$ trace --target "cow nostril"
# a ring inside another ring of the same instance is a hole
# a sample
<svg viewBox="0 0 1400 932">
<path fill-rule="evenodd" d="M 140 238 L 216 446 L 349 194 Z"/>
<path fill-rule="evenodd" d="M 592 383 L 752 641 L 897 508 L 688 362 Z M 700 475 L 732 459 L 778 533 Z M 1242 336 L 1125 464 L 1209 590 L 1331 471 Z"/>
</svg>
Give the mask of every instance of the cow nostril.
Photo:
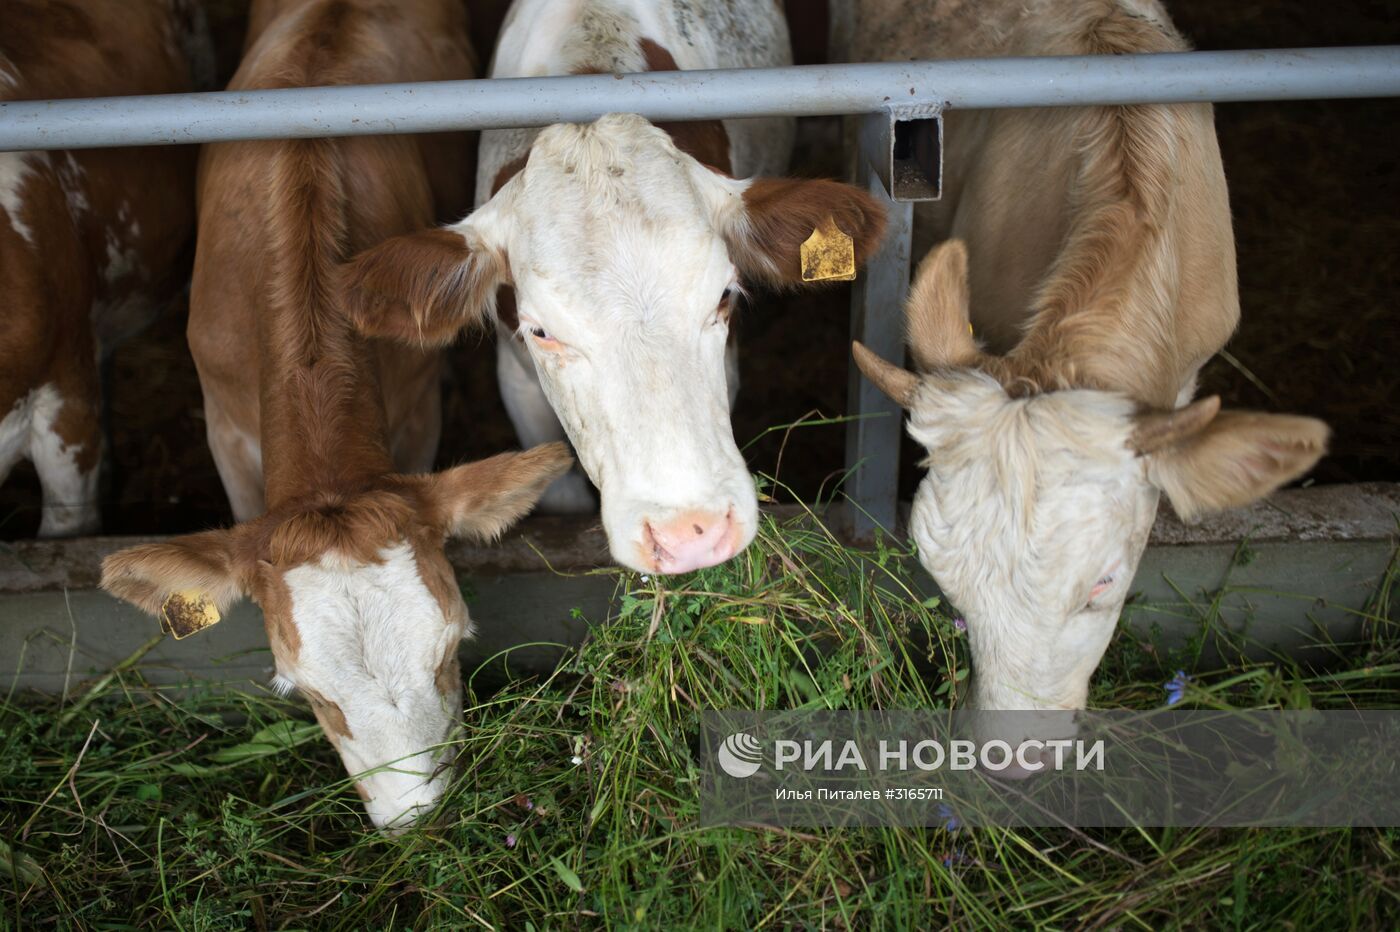
<svg viewBox="0 0 1400 932">
<path fill-rule="evenodd" d="M 692 525 L 694 531 L 697 536 L 702 536 L 704 532 L 702 527 L 697 524 Z"/>
</svg>

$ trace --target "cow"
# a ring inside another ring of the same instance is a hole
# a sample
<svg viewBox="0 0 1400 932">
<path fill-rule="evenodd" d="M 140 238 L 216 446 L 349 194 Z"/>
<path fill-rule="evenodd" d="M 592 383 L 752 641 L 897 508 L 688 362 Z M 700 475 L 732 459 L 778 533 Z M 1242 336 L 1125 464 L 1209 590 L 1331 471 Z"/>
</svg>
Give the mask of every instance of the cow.
<svg viewBox="0 0 1400 932">
<path fill-rule="evenodd" d="M 1225 343 L 1239 320 L 1235 254 L 1225 178 L 1209 104 L 953 112 L 947 116 L 947 169 L 944 200 L 916 213 L 917 235 L 944 240 L 923 258 L 907 301 L 908 347 L 919 374 L 904 371 L 856 344 L 856 359 L 868 377 L 909 412 L 909 434 L 928 450 L 928 471 L 917 492 L 910 527 L 921 561 L 966 620 L 973 662 L 970 705 L 985 710 L 1083 709 L 1092 675 L 1110 642 L 1163 493 L 1183 520 L 1254 501 L 1309 470 L 1325 451 L 1329 430 L 1314 418 L 1222 410 L 1215 395 L 1193 401 L 1199 369 Z M 868 0 L 858 5 L 852 55 L 861 60 L 1178 52 L 1188 48 L 1160 5 L 1152 0 L 1005 0 L 972 4 L 948 0 L 921 4 Z"/>
<path fill-rule="evenodd" d="M 126 549 L 105 559 L 101 584 L 111 593 L 178 626 L 250 595 L 262 609 L 280 691 L 300 690 L 352 776 L 375 826 L 401 831 L 434 805 L 449 781 L 447 739 L 462 714 L 457 648 L 471 623 L 443 544 L 449 535 L 490 541 L 524 513 L 573 460 L 559 443 L 423 475 L 395 465 L 430 461 L 436 439 L 437 367 L 435 352 L 374 345 L 352 330 L 339 303 L 341 266 L 356 249 L 432 221 L 435 193 L 450 192 L 458 165 L 451 138 L 362 137 L 353 139 L 230 143 L 205 148 L 199 178 L 199 232 L 188 335 L 210 415 L 210 442 L 220 456 L 240 524 Z M 231 86 L 234 90 L 469 77 L 472 67 L 458 0 L 417 0 L 387 5 L 377 0 L 265 0 L 252 6 L 249 45 Z"/>
<path fill-rule="evenodd" d="M 0 483 L 22 457 L 33 461 L 42 488 L 41 538 L 93 533 L 100 525 L 98 490 L 103 453 L 101 360 L 123 340 L 147 326 L 182 285 L 186 267 L 180 261 L 193 225 L 194 152 L 176 147 L 0 152 L 0 433 Z M 9 0 L 0 16 L 0 101 L 187 92 L 209 79 L 213 54 L 198 6 L 190 0 L 93 0 L 82 4 Z"/>
<path fill-rule="evenodd" d="M 348 309 L 362 332 L 424 345 L 445 344 L 465 327 L 494 318 L 499 336 L 499 378 L 507 408 L 526 444 L 568 437 L 601 497 L 602 520 L 614 560 L 639 572 L 671 574 L 719 564 L 747 546 L 757 528 L 757 500 L 751 477 L 733 439 L 728 413 L 736 374 L 726 362 L 730 318 L 746 286 L 801 287 L 800 246 L 828 220 L 850 238 L 851 264 L 862 264 L 880 243 L 885 213 L 865 191 L 835 181 L 782 179 L 792 140 L 791 120 L 721 120 L 656 125 L 636 115 L 610 114 L 590 124 L 483 133 L 477 176 L 477 209 L 459 223 L 390 240 L 357 257 L 346 280 Z M 792 60 L 781 5 L 737 0 L 516 0 L 507 16 L 490 73 L 497 77 L 779 66 Z M 589 490 L 577 474 L 552 493 L 557 508 L 589 508 Z"/>
</svg>

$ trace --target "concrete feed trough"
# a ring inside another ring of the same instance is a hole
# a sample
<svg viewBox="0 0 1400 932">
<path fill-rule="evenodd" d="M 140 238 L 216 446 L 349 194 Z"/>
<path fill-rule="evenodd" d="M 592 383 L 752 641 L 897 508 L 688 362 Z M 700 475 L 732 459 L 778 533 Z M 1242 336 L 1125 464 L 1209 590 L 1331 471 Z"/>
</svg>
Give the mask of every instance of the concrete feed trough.
<svg viewBox="0 0 1400 932">
<path fill-rule="evenodd" d="M 1247 644 L 1244 652 L 1258 656 L 1274 651 L 1323 657 L 1319 644 L 1355 642 L 1365 634 L 1363 613 L 1391 565 L 1400 525 L 1400 484 L 1357 484 L 1282 491 L 1260 503 L 1186 527 L 1163 507 L 1132 588 L 1136 594 L 1124 611 L 1125 624 L 1147 640 L 1173 650 L 1198 640 L 1207 656 L 1227 656 L 1225 645 Z M 91 538 L 71 540 L 15 542 L 0 548 L 0 689 L 60 693 L 124 661 L 160 632 L 156 621 L 96 589 L 101 557 L 136 541 L 131 538 Z M 587 574 L 606 562 L 606 542 L 594 523 L 558 518 L 532 518 L 495 547 L 452 546 L 449 552 L 467 591 L 479 634 L 464 650 L 470 672 L 476 663 L 512 648 L 512 662 L 528 668 L 546 668 L 586 635 L 588 622 L 607 618 L 617 583 L 613 573 Z M 140 659 L 139 667 L 152 682 L 218 681 L 248 687 L 270 679 L 271 659 L 258 607 L 244 601 L 217 626 L 180 642 L 165 638 Z M 779 517 L 798 513 L 791 507 L 774 510 Z"/>
</svg>

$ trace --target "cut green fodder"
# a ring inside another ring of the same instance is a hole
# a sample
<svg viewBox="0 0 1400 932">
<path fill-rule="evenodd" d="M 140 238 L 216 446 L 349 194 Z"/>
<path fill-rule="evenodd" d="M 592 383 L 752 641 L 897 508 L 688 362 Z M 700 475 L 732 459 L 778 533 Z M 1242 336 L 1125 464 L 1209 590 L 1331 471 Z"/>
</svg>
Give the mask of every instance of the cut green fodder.
<svg viewBox="0 0 1400 932">
<path fill-rule="evenodd" d="M 434 824 L 391 841 L 370 832 L 338 759 L 297 699 L 150 688 L 135 670 L 122 671 L 59 728 L 60 704 L 14 700 L 0 707 L 0 926 L 223 928 L 708 927 L 1277 927 L 1381 927 L 1395 914 L 1400 879 L 1390 830 L 823 830 L 699 829 L 694 745 L 701 710 L 712 708 L 928 708 L 957 704 L 967 681 L 966 635 L 917 583 L 912 553 L 900 548 L 848 549 L 811 521 L 765 522 L 755 545 L 730 564 L 676 580 L 621 577 L 617 613 L 547 676 L 509 681 L 490 692 L 469 669 L 466 726 L 455 742 L 460 769 Z M 1336 665 L 1313 671 L 1280 660 L 1217 671 L 1189 668 L 1182 703 L 1257 708 L 1400 707 L 1400 649 L 1390 617 L 1389 579 L 1371 606 L 1368 643 L 1335 647 Z M 1163 683 L 1183 660 L 1123 630 L 1096 678 L 1094 705 L 1149 708 L 1166 702 Z"/>
</svg>

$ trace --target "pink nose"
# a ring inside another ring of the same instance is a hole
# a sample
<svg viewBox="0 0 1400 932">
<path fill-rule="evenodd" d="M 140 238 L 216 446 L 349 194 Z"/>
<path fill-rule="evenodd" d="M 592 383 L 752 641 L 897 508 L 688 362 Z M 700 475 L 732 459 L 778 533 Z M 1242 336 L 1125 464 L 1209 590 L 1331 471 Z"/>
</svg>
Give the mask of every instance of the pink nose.
<svg viewBox="0 0 1400 932">
<path fill-rule="evenodd" d="M 721 515 L 700 511 L 688 511 L 662 524 L 656 525 L 649 521 L 645 522 L 643 540 L 644 562 L 651 564 L 655 572 L 667 574 L 681 573 L 718 564 L 732 557 L 737 549 L 739 529 L 732 519 L 731 511 Z"/>
</svg>

